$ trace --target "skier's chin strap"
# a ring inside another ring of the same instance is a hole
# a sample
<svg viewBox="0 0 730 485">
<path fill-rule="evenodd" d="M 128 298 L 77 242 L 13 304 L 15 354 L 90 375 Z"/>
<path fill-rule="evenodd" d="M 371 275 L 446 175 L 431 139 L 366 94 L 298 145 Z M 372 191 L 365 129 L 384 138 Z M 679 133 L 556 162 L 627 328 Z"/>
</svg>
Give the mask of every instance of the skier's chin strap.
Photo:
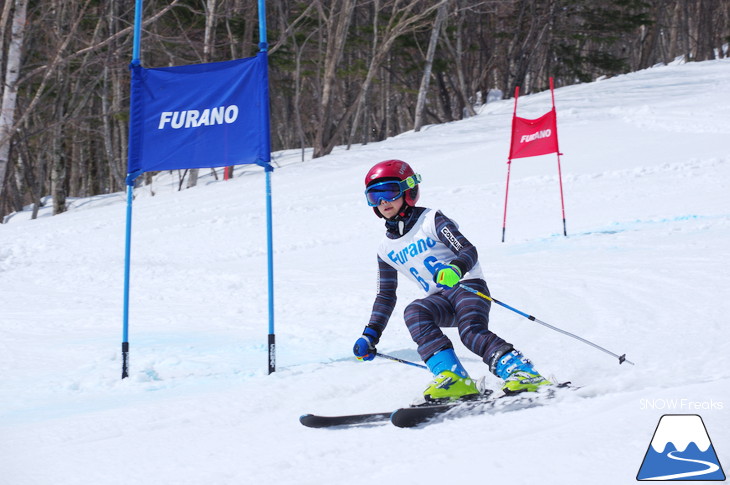
<svg viewBox="0 0 730 485">
<path fill-rule="evenodd" d="M 394 216 L 386 220 L 385 225 L 388 232 L 397 236 L 398 238 L 402 236 L 413 226 L 415 213 L 414 208 L 404 203 L 401 210 Z"/>
</svg>

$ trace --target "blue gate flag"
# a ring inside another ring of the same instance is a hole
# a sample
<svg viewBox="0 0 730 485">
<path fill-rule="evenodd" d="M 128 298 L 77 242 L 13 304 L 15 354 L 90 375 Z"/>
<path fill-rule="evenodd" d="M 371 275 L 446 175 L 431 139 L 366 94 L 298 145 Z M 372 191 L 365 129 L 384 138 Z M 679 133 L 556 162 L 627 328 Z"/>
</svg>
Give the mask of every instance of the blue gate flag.
<svg viewBox="0 0 730 485">
<path fill-rule="evenodd" d="M 128 183 L 142 172 L 197 168 L 208 168 L 242 164 L 257 164 L 267 167 L 270 161 L 267 52 L 261 52 L 254 57 L 230 61 L 162 68 L 144 68 L 138 64 L 132 64 L 129 153 L 128 158 Z"/>
<path fill-rule="evenodd" d="M 259 52 L 256 57 L 223 62 L 165 68 L 143 69 L 140 61 L 143 1 L 135 0 L 135 12 L 133 46 L 128 147 L 127 200 L 125 246 L 122 348 L 122 379 L 129 377 L 129 319 L 132 213 L 134 181 L 142 172 L 197 168 L 209 168 L 245 164 L 258 164 L 264 168 L 266 184 L 266 205 L 269 328 L 268 343 L 269 374 L 275 371 L 272 205 L 270 139 L 269 102 L 265 0 L 258 0 L 259 32 Z"/>
</svg>

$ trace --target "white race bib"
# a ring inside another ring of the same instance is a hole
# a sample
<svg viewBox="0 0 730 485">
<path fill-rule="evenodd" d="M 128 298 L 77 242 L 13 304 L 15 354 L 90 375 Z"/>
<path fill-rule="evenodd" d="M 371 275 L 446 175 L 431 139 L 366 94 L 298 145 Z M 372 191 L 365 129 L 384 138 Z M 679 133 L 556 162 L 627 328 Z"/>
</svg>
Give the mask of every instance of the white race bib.
<svg viewBox="0 0 730 485">
<path fill-rule="evenodd" d="M 378 248 L 378 254 L 381 259 L 422 288 L 425 293 L 432 294 L 441 290 L 433 281 L 434 267 L 440 263 L 449 264 L 457 255 L 440 240 L 437 234 L 435 220 L 436 211 L 427 208 L 411 230 L 398 239 L 391 239 L 386 236 Z M 462 279 L 484 278 L 478 261 L 473 268 Z M 458 248 L 459 244 L 449 230 L 444 227 L 444 236 Z"/>
</svg>

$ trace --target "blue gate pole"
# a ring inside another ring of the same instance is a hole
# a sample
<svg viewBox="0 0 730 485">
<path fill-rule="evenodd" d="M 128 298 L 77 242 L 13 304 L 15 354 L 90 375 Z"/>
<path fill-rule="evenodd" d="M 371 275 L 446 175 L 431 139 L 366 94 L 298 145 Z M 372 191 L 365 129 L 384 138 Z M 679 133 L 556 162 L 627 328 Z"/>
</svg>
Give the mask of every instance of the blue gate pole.
<svg viewBox="0 0 730 485">
<path fill-rule="evenodd" d="M 133 43 L 133 49 L 132 62 L 136 62 L 139 63 L 140 57 L 141 31 L 143 4 L 143 0 L 135 0 L 135 16 L 134 20 Z"/>
<path fill-rule="evenodd" d="M 268 276 L 268 311 L 269 315 L 268 338 L 268 373 L 270 374 L 276 371 L 275 337 L 274 322 L 274 295 L 273 272 L 273 251 L 272 216 L 271 181 L 271 175 L 273 168 L 269 165 L 265 168 L 266 180 L 266 205 L 267 227 L 267 250 L 268 256 L 267 260 Z"/>
<path fill-rule="evenodd" d="M 268 60 L 267 62 L 266 85 L 263 90 L 264 94 L 263 99 L 264 106 L 262 110 L 265 121 L 264 143 L 267 148 L 268 159 L 265 166 L 266 190 L 267 243 L 268 299 L 269 324 L 268 329 L 268 374 L 274 373 L 276 369 L 276 355 L 274 320 L 273 248 L 271 178 L 272 169 L 270 155 L 271 150 L 270 133 L 268 82 Z M 258 0 L 259 38 L 260 53 L 266 56 L 268 48 L 267 41 L 265 0 Z"/>
<path fill-rule="evenodd" d="M 122 362 L 122 379 L 127 378 L 129 374 L 129 311 L 130 289 L 131 244 L 132 209 L 134 182 L 135 176 L 128 174 L 126 179 L 127 191 L 125 242 L 124 281 L 123 312 Z M 131 65 L 135 66 L 140 64 L 140 45 L 143 4 L 143 0 L 135 0 L 135 10 L 132 60 Z M 130 132 L 132 127 L 131 118 L 131 99 L 130 102 Z M 129 140 L 132 139 L 130 135 Z"/>
<path fill-rule="evenodd" d="M 130 279 L 131 244 L 132 207 L 134 182 L 132 181 L 127 187 L 126 225 L 125 244 L 124 281 L 123 321 L 122 362 L 122 379 L 128 378 L 129 362 L 129 340 L 128 336 L 129 322 Z"/>
</svg>

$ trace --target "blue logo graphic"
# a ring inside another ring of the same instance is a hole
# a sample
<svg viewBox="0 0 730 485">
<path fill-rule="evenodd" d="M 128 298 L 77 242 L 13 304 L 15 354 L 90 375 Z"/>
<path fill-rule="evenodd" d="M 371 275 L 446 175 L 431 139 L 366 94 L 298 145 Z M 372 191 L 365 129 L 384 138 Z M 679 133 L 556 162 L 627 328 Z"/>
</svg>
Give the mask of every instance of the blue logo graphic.
<svg viewBox="0 0 730 485">
<path fill-rule="evenodd" d="M 701 417 L 697 415 L 664 415 L 660 419 L 637 476 L 637 480 L 651 480 L 655 481 L 684 480 L 725 481 L 726 478 Z"/>
</svg>

